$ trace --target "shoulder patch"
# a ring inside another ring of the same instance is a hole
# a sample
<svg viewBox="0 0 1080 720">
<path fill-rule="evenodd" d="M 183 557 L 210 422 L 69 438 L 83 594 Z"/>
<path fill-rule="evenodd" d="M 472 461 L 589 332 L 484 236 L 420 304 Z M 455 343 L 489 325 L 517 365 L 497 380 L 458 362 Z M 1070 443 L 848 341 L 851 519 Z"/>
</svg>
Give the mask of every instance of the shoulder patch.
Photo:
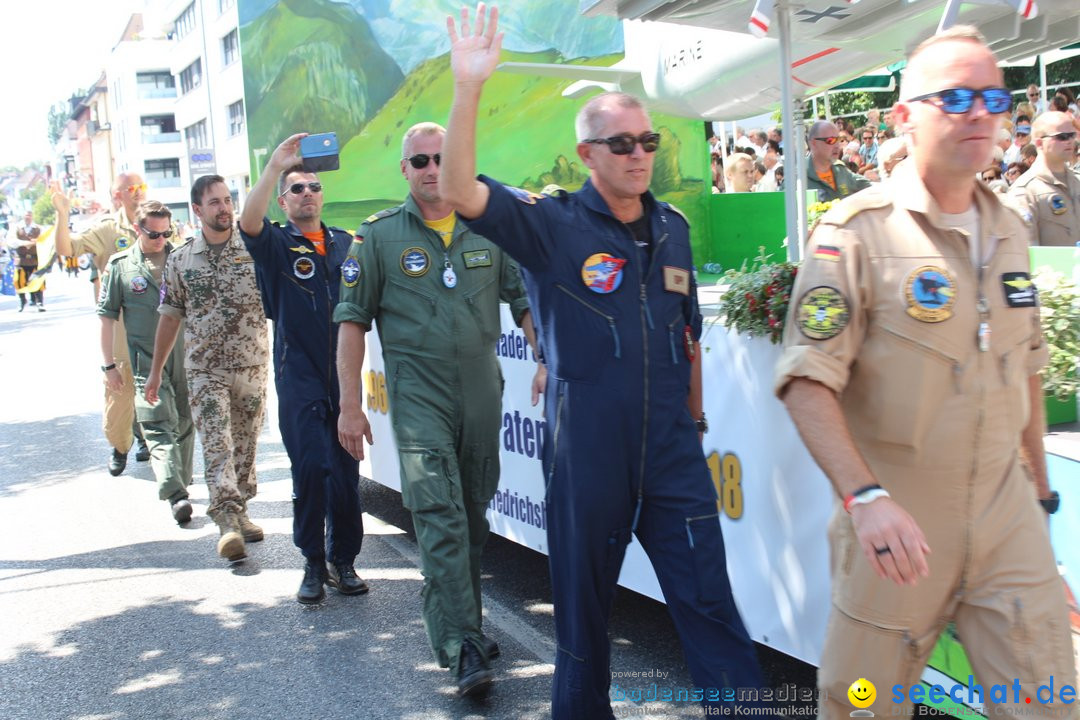
<svg viewBox="0 0 1080 720">
<path fill-rule="evenodd" d="M 827 224 L 839 226 L 845 225 L 860 213 L 864 211 L 888 206 L 892 204 L 891 198 L 883 192 L 874 188 L 867 189 L 845 198 L 822 216 L 820 222 Z"/>
<path fill-rule="evenodd" d="M 689 227 L 690 224 L 689 220 L 687 217 L 681 210 L 674 205 L 668 202 L 661 202 L 660 204 L 661 206 L 670 210 L 684 220 Z"/>
</svg>

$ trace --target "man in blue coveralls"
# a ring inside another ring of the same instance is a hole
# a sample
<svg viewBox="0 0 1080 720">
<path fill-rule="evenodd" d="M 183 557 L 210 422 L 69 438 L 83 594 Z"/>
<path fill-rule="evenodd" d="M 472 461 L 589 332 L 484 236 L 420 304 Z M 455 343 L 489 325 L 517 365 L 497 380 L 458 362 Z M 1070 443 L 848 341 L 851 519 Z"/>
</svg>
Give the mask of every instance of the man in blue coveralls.
<svg viewBox="0 0 1080 720">
<path fill-rule="evenodd" d="M 497 65 L 501 41 L 494 9 L 486 26 L 482 4 L 472 33 L 464 10 L 460 37 L 449 19 L 455 93 L 444 147 L 439 191 L 471 228 L 506 249 L 522 266 L 531 307 L 539 319 L 542 351 L 549 371 L 545 400 L 546 422 L 543 464 L 547 484 L 548 538 L 558 647 L 552 698 L 554 720 L 614 718 L 609 701 L 610 653 L 607 626 L 616 582 L 631 534 L 635 534 L 650 557 L 681 640 L 691 673 L 706 706 L 720 706 L 724 688 L 762 687 L 755 649 L 736 610 L 727 575 L 716 494 L 702 453 L 701 370 L 696 358 L 701 327 L 687 223 L 682 215 L 648 191 L 659 138 L 639 100 L 613 92 L 589 100 L 577 117 L 578 156 L 590 170 L 590 179 L 579 192 L 544 196 L 508 187 L 483 176 L 475 180 L 476 120 L 482 86 Z"/>
<path fill-rule="evenodd" d="M 277 147 L 247 199 L 239 222 L 242 238 L 254 261 L 266 316 L 274 321 L 274 361 L 281 436 L 292 465 L 294 515 L 293 536 L 305 559 L 305 574 L 296 598 L 303 604 L 319 603 L 325 596 L 324 583 L 349 596 L 368 592 L 366 583 L 358 577 L 353 566 L 363 540 L 358 464 L 338 442 L 339 389 L 335 363 L 337 333 L 330 318 L 338 300 L 342 266 L 353 237 L 347 231 L 321 223 L 323 192 L 317 175 L 304 171 L 298 151 L 300 141 L 307 133 L 291 135 Z M 273 194 L 289 221 L 283 227 L 264 218 Z"/>
</svg>

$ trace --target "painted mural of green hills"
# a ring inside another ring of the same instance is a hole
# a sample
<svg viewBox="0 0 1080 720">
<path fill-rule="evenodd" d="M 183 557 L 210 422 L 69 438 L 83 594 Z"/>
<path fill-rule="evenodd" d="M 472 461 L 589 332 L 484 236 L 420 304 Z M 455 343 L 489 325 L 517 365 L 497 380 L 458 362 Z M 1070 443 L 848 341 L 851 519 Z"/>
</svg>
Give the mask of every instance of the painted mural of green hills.
<svg viewBox="0 0 1080 720">
<path fill-rule="evenodd" d="M 478 124 L 478 171 L 511 185 L 540 187 L 560 169 L 575 165 L 566 177 L 581 179 L 565 188 L 575 191 L 587 173 L 575 154 L 574 118 L 583 101 L 560 96 L 572 80 L 496 72 L 485 86 Z M 366 210 L 376 198 L 394 198 L 388 204 L 401 203 L 409 189 L 399 170 L 402 134 L 412 125 L 426 120 L 446 124 L 453 91 L 448 58 L 445 54 L 420 64 L 359 134 L 342 147 L 340 172 L 326 179 L 326 201 L 341 213 L 349 203 L 361 203 Z M 654 114 L 654 125 L 662 128 L 666 152 L 658 159 L 653 185 L 662 198 L 680 206 L 696 228 L 705 228 L 701 179 L 708 171 L 708 155 L 699 122 Z M 503 51 L 503 62 L 564 63 L 568 61 L 556 52 L 518 53 Z M 576 64 L 607 66 L 622 58 L 620 54 L 570 61 Z M 341 220 L 347 227 L 357 213 Z"/>
<path fill-rule="evenodd" d="M 253 151 L 264 147 L 270 152 L 280 141 L 300 128 L 313 132 L 335 131 L 343 144 L 357 134 L 368 120 L 395 94 L 405 77 L 394 61 L 377 43 L 366 20 L 350 6 L 323 0 L 281 0 L 240 30 L 244 59 L 244 81 L 247 106 L 249 144 Z"/>
</svg>

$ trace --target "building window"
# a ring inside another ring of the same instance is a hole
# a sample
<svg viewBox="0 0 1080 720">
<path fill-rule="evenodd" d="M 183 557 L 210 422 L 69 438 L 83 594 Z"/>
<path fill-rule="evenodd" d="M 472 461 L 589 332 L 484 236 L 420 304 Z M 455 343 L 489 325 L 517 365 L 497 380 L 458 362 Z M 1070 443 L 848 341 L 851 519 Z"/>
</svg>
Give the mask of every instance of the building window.
<svg viewBox="0 0 1080 720">
<path fill-rule="evenodd" d="M 141 72 L 136 74 L 137 84 L 137 95 L 141 99 L 176 98 L 175 78 L 167 71 L 155 71 L 153 72 Z M 118 92 L 118 106 L 120 101 Z"/>
<path fill-rule="evenodd" d="M 226 66 L 231 64 L 239 57 L 238 42 L 238 37 L 237 30 L 234 29 L 222 38 L 222 48 L 223 64 Z"/>
<path fill-rule="evenodd" d="M 244 106 L 242 99 L 229 105 L 227 109 L 228 111 L 228 136 L 234 136 L 238 135 L 244 131 Z"/>
<path fill-rule="evenodd" d="M 201 57 L 180 72 L 180 79 L 181 93 L 186 94 L 201 84 Z"/>
<path fill-rule="evenodd" d="M 168 188 L 181 186 L 180 163 L 178 158 L 169 158 L 165 159 L 144 160 L 144 171 L 143 175 L 149 186 L 153 188 Z"/>
<path fill-rule="evenodd" d="M 196 21 L 195 6 L 193 2 L 175 19 L 175 35 L 178 40 L 189 34 L 194 30 Z"/>
<path fill-rule="evenodd" d="M 235 6 L 236 0 L 218 0 L 218 4 L 219 14 L 221 14 Z"/>
<path fill-rule="evenodd" d="M 188 127 L 184 131 L 188 149 L 203 149 L 208 147 L 207 128 L 205 119 L 199 121 Z"/>
</svg>

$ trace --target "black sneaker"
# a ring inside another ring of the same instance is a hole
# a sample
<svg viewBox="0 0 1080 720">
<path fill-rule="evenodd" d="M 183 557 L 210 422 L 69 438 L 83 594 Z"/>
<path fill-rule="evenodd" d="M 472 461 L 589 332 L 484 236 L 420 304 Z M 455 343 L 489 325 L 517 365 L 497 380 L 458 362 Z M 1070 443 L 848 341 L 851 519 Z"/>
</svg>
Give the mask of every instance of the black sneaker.
<svg viewBox="0 0 1080 720">
<path fill-rule="evenodd" d="M 188 523 L 191 519 L 193 510 L 188 498 L 181 498 L 171 502 L 171 511 L 175 521 L 181 525 Z"/>
<path fill-rule="evenodd" d="M 298 601 L 303 604 L 317 604 L 325 598 L 325 591 L 323 586 L 328 580 L 325 562 L 319 561 L 313 562 L 305 561 L 303 580 L 296 596 Z"/>
<path fill-rule="evenodd" d="M 467 639 L 462 645 L 459 663 L 458 682 L 458 695 L 464 697 L 477 697 L 486 694 L 490 689 L 493 683 L 494 675 L 485 662 L 476 647 Z"/>
<path fill-rule="evenodd" d="M 150 458 L 150 452 L 144 439 L 137 439 L 138 449 L 135 457 L 138 462 L 147 462 Z"/>
<path fill-rule="evenodd" d="M 352 564 L 332 564 L 327 567 L 328 575 L 327 584 L 335 588 L 343 595 L 357 595 L 367 593 L 369 588 L 365 581 L 359 578 Z"/>
<path fill-rule="evenodd" d="M 127 459 L 127 453 L 122 453 L 114 448 L 108 465 L 108 471 L 113 476 L 118 476 L 123 472 L 126 467 Z"/>
</svg>

